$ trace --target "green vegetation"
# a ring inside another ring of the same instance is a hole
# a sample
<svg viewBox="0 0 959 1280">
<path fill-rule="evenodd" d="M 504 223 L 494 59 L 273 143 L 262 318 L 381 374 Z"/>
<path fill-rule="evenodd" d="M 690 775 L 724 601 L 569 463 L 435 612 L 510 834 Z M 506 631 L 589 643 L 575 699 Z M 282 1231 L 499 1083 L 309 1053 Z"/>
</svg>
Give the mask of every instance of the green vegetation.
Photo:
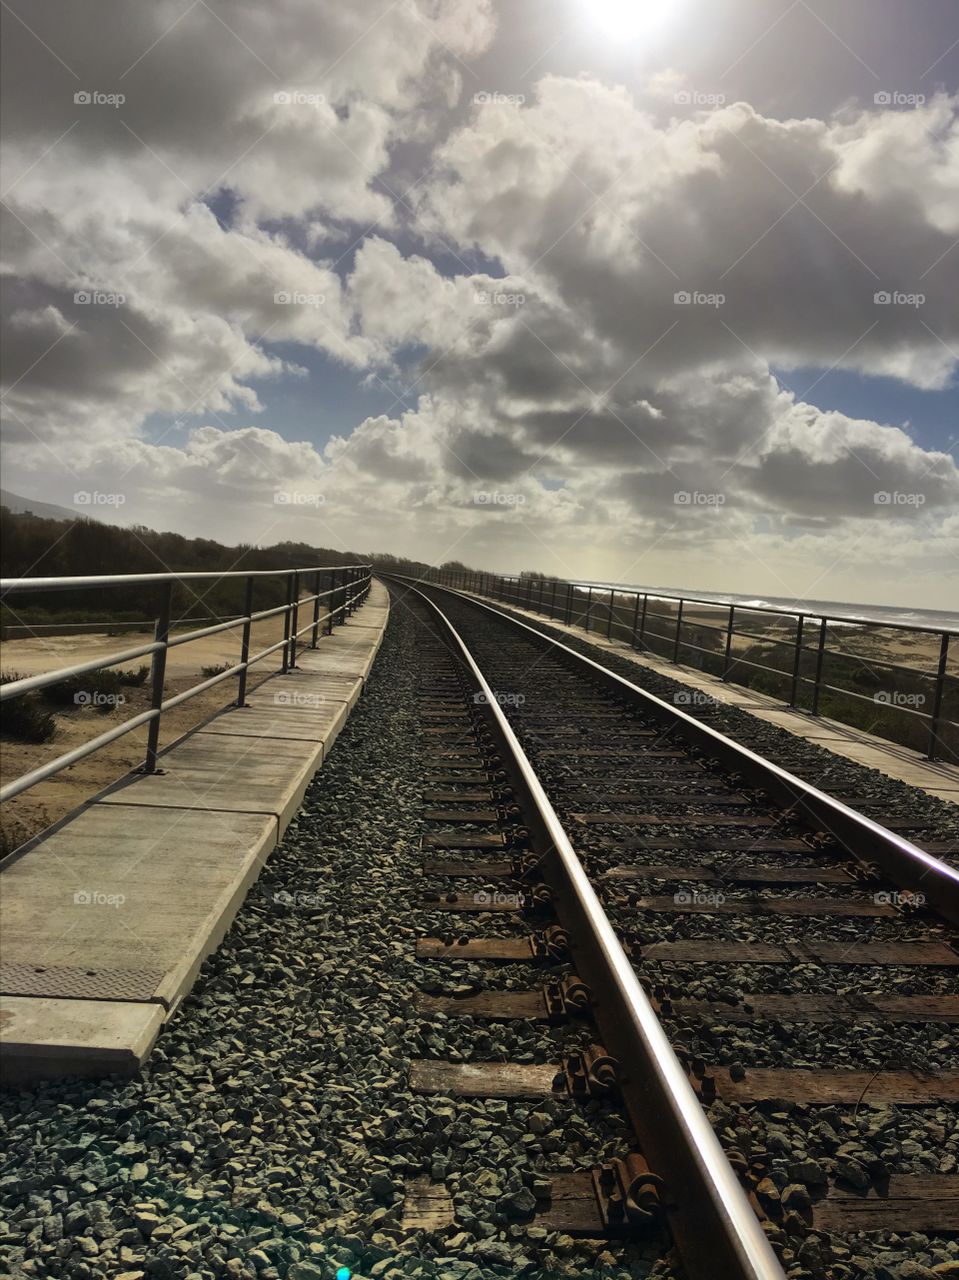
<svg viewBox="0 0 959 1280">
<path fill-rule="evenodd" d="M 3 703 L 0 709 L 0 728 L 3 734 L 22 742 L 40 743 L 52 740 L 56 734 L 57 726 L 55 718 L 47 709 L 39 691 L 34 691 Z M 0 684 L 6 684 L 24 678 L 20 673 L 11 672 L 0 675 Z"/>
<path fill-rule="evenodd" d="M 211 678 L 219 675 L 233 668 L 236 664 L 232 662 L 225 662 L 221 664 L 201 666 L 200 671 L 201 675 L 205 678 Z"/>
<path fill-rule="evenodd" d="M 57 521 L 28 514 L 16 515 L 0 506 L 0 568 L 4 577 L 209 572 L 284 569 L 364 562 L 362 556 L 290 541 L 265 548 L 225 545 L 209 539 L 189 539 L 171 532 L 157 532 L 143 527 L 123 528 L 85 519 Z M 12 596 L 0 611 L 0 622 L 11 625 L 66 622 L 117 621 L 141 622 L 156 616 L 164 586 L 143 584 L 120 588 L 108 587 Z M 218 583 L 214 581 L 177 584 L 173 594 L 173 619 L 193 619 L 241 613 L 245 583 L 237 579 Z M 254 608 L 271 608 L 285 601 L 286 583 L 281 578 L 256 580 Z"/>
</svg>

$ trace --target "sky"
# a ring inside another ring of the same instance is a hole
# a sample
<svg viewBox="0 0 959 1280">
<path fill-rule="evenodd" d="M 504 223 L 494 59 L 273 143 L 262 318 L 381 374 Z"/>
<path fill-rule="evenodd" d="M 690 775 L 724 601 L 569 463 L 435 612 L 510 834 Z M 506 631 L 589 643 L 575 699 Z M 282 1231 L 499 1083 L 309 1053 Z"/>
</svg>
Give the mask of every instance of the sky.
<svg viewBox="0 0 959 1280">
<path fill-rule="evenodd" d="M 69 0 L 4 0 L 2 480 L 6 489 L 113 521 L 261 545 L 286 539 L 490 569 L 815 599 L 959 609 L 959 9 L 954 0 L 277 0 L 98 0 L 94 12 Z"/>
</svg>

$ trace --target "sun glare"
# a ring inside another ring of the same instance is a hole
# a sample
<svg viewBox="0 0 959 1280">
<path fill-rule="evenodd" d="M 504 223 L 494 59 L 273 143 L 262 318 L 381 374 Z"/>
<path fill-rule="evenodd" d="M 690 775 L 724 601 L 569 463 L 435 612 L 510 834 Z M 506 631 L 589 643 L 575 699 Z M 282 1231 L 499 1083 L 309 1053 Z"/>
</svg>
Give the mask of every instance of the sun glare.
<svg viewBox="0 0 959 1280">
<path fill-rule="evenodd" d="M 630 40 L 654 33 L 663 26 L 675 8 L 675 0 L 585 0 L 587 10 L 600 30 L 613 39 Z"/>
</svg>

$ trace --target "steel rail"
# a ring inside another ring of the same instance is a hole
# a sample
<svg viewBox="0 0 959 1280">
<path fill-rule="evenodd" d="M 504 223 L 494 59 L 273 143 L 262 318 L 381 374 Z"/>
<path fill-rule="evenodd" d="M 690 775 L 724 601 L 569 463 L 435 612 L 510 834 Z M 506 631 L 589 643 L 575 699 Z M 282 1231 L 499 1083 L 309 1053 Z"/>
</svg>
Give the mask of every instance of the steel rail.
<svg viewBox="0 0 959 1280">
<path fill-rule="evenodd" d="M 748 1199 L 713 1130 L 562 825 L 494 693 L 461 636 L 437 604 L 416 587 L 409 587 L 433 610 L 483 698 L 483 708 L 503 749 L 504 766 L 511 777 L 527 824 L 546 854 L 561 919 L 571 922 L 571 947 L 579 974 L 595 992 L 595 1014 L 607 1047 L 622 1063 L 621 1083 L 625 1105 L 650 1165 L 666 1179 L 671 1224 L 687 1270 L 693 1280 L 784 1280 L 784 1273 Z"/>
<path fill-rule="evenodd" d="M 857 664 L 919 681 L 920 688 L 931 681 L 931 711 L 908 712 L 911 719 L 895 719 L 881 727 L 882 736 L 902 744 L 897 725 L 910 734 L 920 726 L 926 737 L 926 758 L 933 761 L 950 754 L 945 736 L 959 729 L 959 723 L 947 713 L 947 700 L 957 685 L 950 664 L 950 643 L 959 640 L 959 629 L 881 620 L 877 618 L 720 601 L 709 597 L 670 594 L 651 589 L 618 587 L 553 580 L 548 610 L 544 605 L 546 579 L 493 575 L 471 570 L 441 570 L 430 568 L 416 580 L 485 596 L 504 605 L 548 614 L 555 621 L 558 585 L 564 587 L 565 601 L 561 606 L 562 621 L 591 631 L 592 611 L 607 611 L 606 634 L 611 640 L 614 627 L 632 648 L 645 649 L 678 665 L 691 651 L 718 658 L 709 648 L 695 644 L 690 632 L 726 635 L 721 679 L 749 687 L 749 672 L 760 671 L 790 682 L 790 696 L 778 695 L 789 706 L 796 707 L 798 690 L 811 687 L 811 707 L 800 708 L 818 717 L 821 693 L 857 696 L 854 670 L 846 686 L 823 685 L 824 660 Z M 938 655 L 932 668 L 913 667 L 858 655 L 841 641 L 829 643 L 840 625 L 864 629 L 869 635 L 884 631 L 924 633 L 939 638 Z M 735 646 L 745 639 L 793 650 L 792 679 L 787 671 L 736 655 Z M 743 615 L 762 615 L 766 625 L 784 620 L 792 623 L 793 637 L 762 636 L 741 628 Z M 723 625 L 683 616 L 686 605 L 703 606 L 726 614 Z M 803 646 L 803 633 L 818 619 L 818 644 Z M 800 671 L 806 655 L 815 657 L 815 680 L 809 681 Z M 851 712 L 842 702 L 833 712 L 840 721 L 856 724 Z M 649 618 L 670 624 L 671 636 L 649 630 Z M 881 701 L 893 713 L 907 712 L 907 706 L 892 697 Z M 650 608 L 650 600 L 668 602 L 676 607 L 666 615 Z M 671 654 L 662 653 L 646 637 L 670 646 Z M 633 606 L 631 632 L 628 619 L 630 600 Z M 534 584 L 539 584 L 538 600 L 534 601 Z M 608 603 L 593 594 L 609 594 Z M 616 596 L 624 603 L 617 610 Z"/>
<path fill-rule="evenodd" d="M 954 924 L 959 924 L 959 871 L 875 821 L 669 703 L 527 623 L 464 593 L 428 582 L 429 589 L 441 591 L 486 612 L 535 638 L 601 681 L 609 689 L 667 727 L 677 729 L 688 742 L 715 757 L 732 770 L 739 772 L 767 791 L 789 811 L 798 810 L 806 822 L 835 836 L 855 857 L 877 863 L 900 886 L 924 895 L 924 899 Z"/>
</svg>

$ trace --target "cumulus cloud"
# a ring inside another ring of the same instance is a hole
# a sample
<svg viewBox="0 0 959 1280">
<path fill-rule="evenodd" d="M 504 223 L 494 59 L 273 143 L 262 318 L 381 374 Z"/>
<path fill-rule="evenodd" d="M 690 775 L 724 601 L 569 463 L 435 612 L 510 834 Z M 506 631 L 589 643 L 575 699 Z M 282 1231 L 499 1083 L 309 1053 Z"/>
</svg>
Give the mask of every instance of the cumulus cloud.
<svg viewBox="0 0 959 1280">
<path fill-rule="evenodd" d="M 405 116 L 431 95 L 427 67 L 471 54 L 484 45 L 493 27 L 488 4 L 451 0 L 433 4 L 331 6 L 288 0 L 276 6 L 240 5 L 221 15 L 208 6 L 131 6 L 107 0 L 94 24 L 66 0 L 39 9 L 8 6 L 5 79 L 6 269 L 18 281 L 5 294 L 11 324 L 5 375 L 11 413 L 42 426 L 56 416 L 57 397 L 73 400 L 74 424 L 97 420 L 111 434 L 121 405 L 130 433 L 149 412 L 258 411 L 261 403 L 250 381 L 297 368 L 268 353 L 267 344 L 294 343 L 322 350 L 348 366 L 366 367 L 375 347 L 354 329 L 352 308 L 332 264 L 306 251 L 291 219 L 395 223 L 393 201 L 375 186 Z"/>
<path fill-rule="evenodd" d="M 813 120 L 775 121 L 740 103 L 659 125 L 622 90 L 587 80 L 544 78 L 535 103 L 525 107 L 486 106 L 441 149 L 442 177 L 423 192 L 424 216 L 463 242 L 495 251 L 513 272 L 537 267 L 595 328 L 627 351 L 640 353 L 678 319 L 677 330 L 657 348 L 656 364 L 674 368 L 704 367 L 737 358 L 745 348 L 781 367 L 841 367 L 904 378 L 921 387 L 943 387 L 955 368 L 959 318 L 954 304 L 959 272 L 954 254 L 959 153 L 956 101 L 940 98 L 913 113 L 906 128 L 898 111 L 871 111 L 852 125 Z M 923 296 L 920 306 L 876 304 L 881 293 Z M 723 299 L 676 311 L 676 294 Z"/>
<path fill-rule="evenodd" d="M 950 454 L 920 447 L 902 427 L 819 410 L 788 384 L 792 371 L 837 369 L 894 377 L 920 390 L 951 386 L 958 352 L 959 102 L 941 93 L 916 110 L 846 109 L 836 118 L 775 119 L 743 101 L 671 114 L 681 73 L 661 70 L 639 93 L 592 78 L 544 74 L 524 103 L 498 94 L 471 105 L 462 79 L 495 30 L 492 0 L 426 0 L 385 7 L 370 0 L 339 6 L 296 0 L 229 7 L 104 3 L 96 27 L 66 0 L 34 8 L 16 1 L 8 35 L 5 355 L 7 461 L 18 478 L 97 476 L 99 486 L 127 492 L 130 519 L 259 540 L 286 536 L 357 545 L 516 564 L 518 558 L 562 572 L 640 573 L 653 551 L 664 574 L 714 547 L 736 548 L 760 575 L 768 563 L 816 565 L 825 542 L 851 566 L 879 539 L 899 563 L 928 541 L 938 557 L 955 554 L 959 474 Z M 312 351 L 397 396 L 387 412 L 344 424 L 329 442 L 285 439 L 270 415 L 271 390 L 302 376 Z M 313 493 L 313 503 L 277 503 L 276 493 Z M 177 420 L 157 438 L 147 424 L 164 415 Z M 894 493 L 922 495 L 914 504 L 876 499 Z M 414 167 L 412 188 L 395 178 Z"/>
</svg>

